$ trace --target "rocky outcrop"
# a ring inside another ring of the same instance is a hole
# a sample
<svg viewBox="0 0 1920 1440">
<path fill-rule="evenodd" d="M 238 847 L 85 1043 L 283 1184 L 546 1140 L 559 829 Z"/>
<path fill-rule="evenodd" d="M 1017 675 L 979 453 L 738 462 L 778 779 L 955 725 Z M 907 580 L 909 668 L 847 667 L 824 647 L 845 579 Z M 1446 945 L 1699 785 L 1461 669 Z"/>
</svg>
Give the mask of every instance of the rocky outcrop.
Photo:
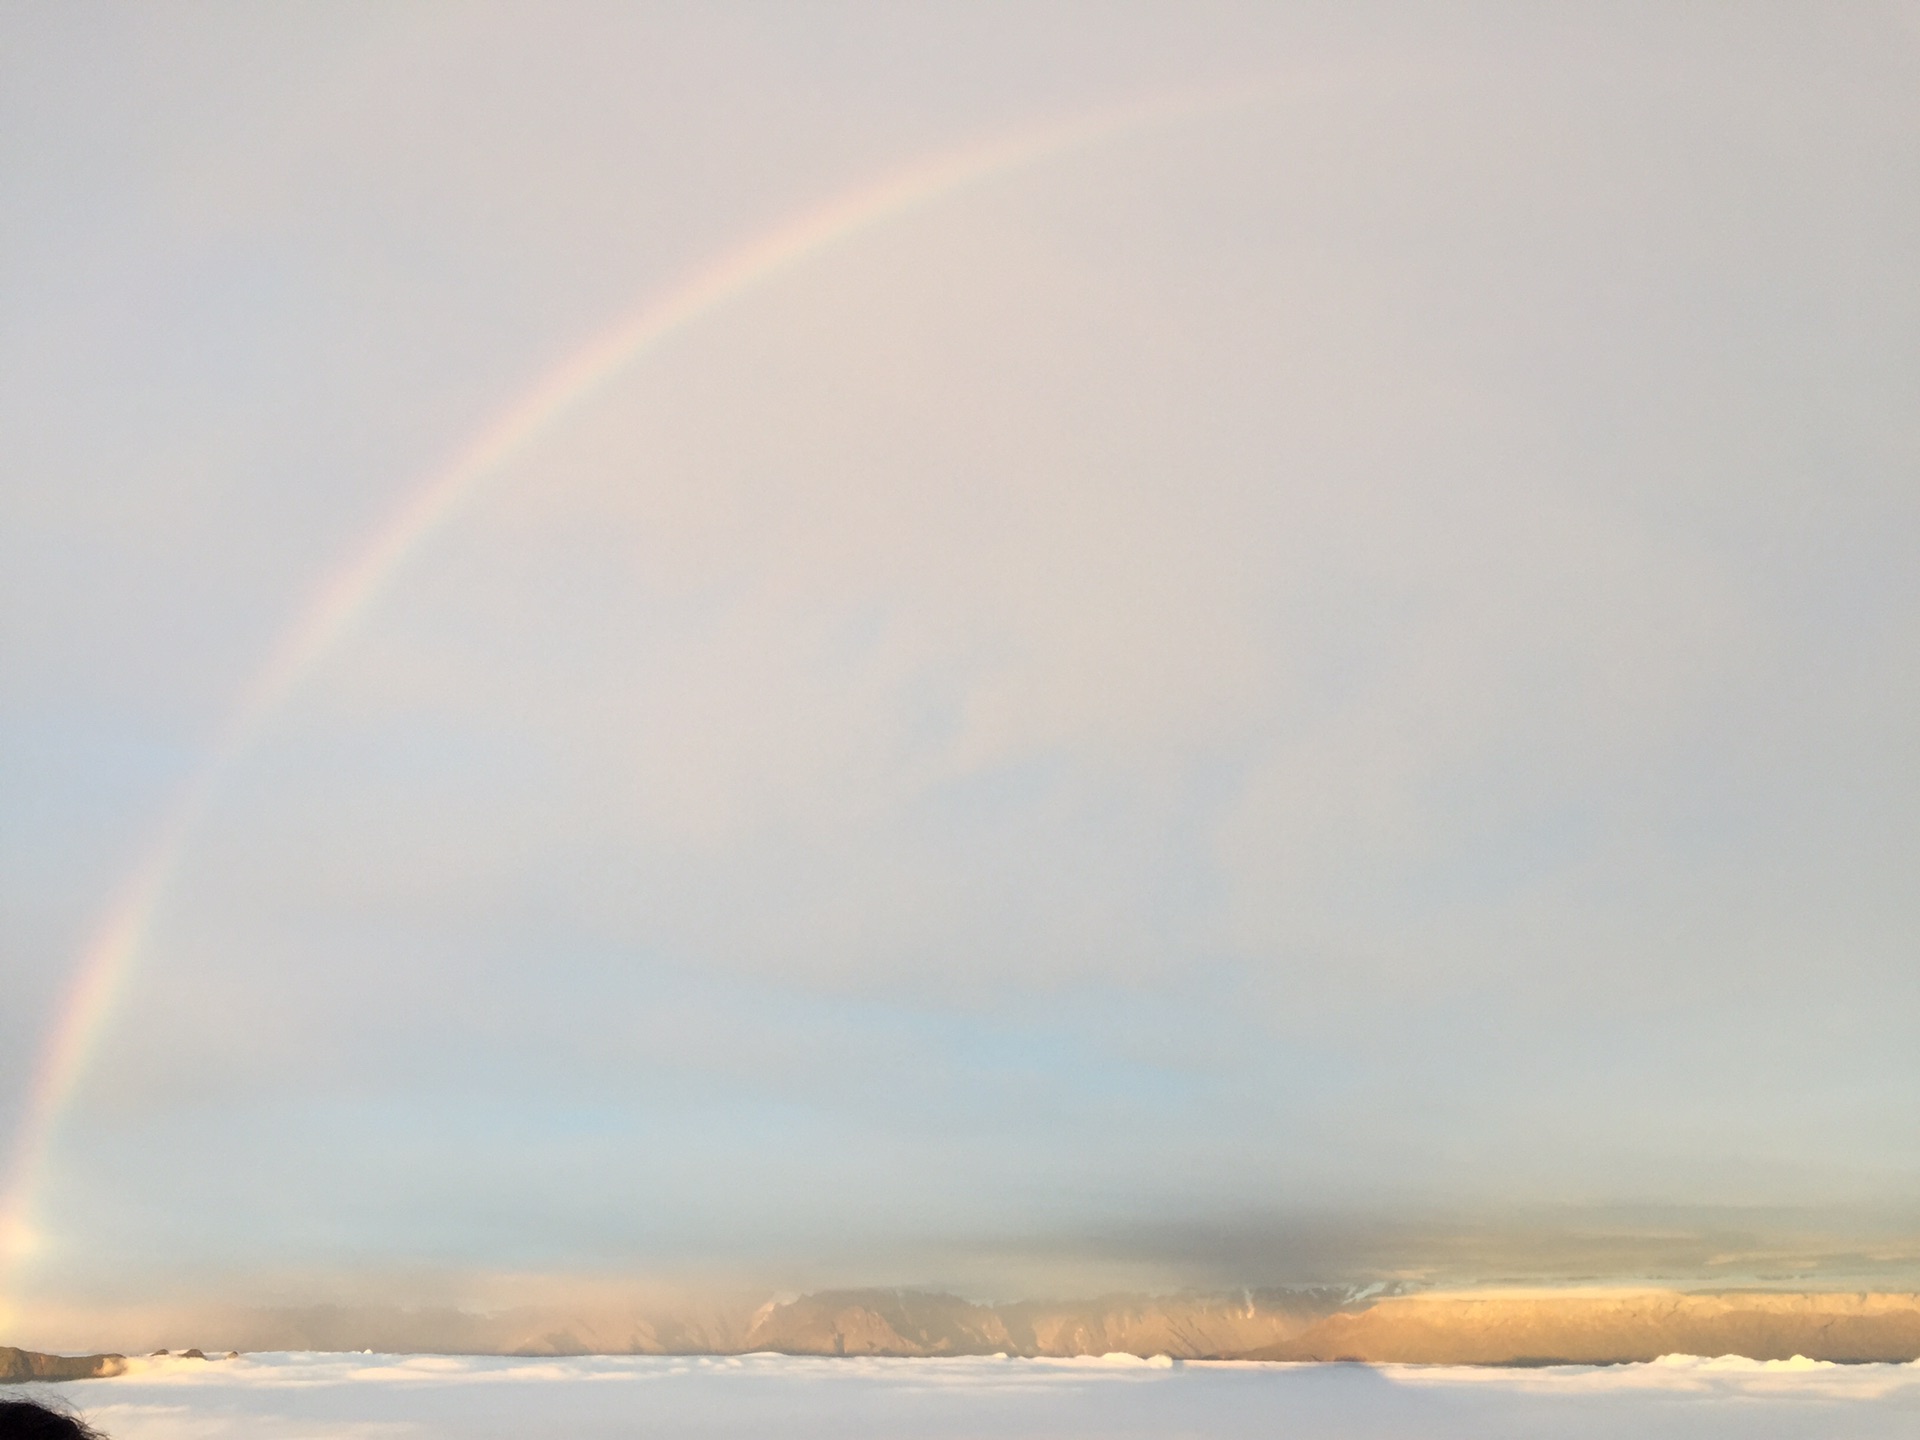
<svg viewBox="0 0 1920 1440">
<path fill-rule="evenodd" d="M 114 1376 L 123 1373 L 127 1367 L 126 1357 L 118 1354 L 100 1354 L 77 1356 L 53 1355 L 0 1346 L 0 1383 L 17 1383 L 33 1381 L 60 1381 Z"/>
<path fill-rule="evenodd" d="M 1386 1299 L 1362 1311 L 1329 1315 L 1293 1338 L 1247 1351 L 1245 1359 L 1314 1360 L 1505 1365 L 1647 1361 L 1665 1354 L 1738 1355 L 1757 1360 L 1806 1358 L 1836 1361 L 1910 1361 L 1920 1357 L 1920 1296 L 1905 1294 L 1797 1294 L 1742 1292 L 1695 1294 L 1648 1290 L 1643 1292 L 1427 1295 Z"/>
</svg>

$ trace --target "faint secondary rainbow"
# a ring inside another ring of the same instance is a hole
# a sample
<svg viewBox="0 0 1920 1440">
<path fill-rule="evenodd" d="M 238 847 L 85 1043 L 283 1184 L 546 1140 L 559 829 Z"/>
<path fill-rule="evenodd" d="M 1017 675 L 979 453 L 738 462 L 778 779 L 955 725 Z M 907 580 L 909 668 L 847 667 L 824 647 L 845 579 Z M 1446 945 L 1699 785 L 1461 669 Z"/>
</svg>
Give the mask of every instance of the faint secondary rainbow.
<svg viewBox="0 0 1920 1440">
<path fill-rule="evenodd" d="M 41 1052 L 16 1136 L 0 1208 L 0 1283 L 34 1246 L 33 1207 L 60 1115 L 84 1076 L 102 1028 L 195 830 L 225 772 L 321 659 L 359 620 L 409 555 L 481 485 L 553 423 L 596 393 L 623 368 L 718 306 L 857 233 L 979 182 L 1054 156 L 1160 122 L 1253 99 L 1252 91 L 1165 98 L 1054 122 L 928 158 L 793 218 L 764 235 L 732 249 L 598 336 L 524 393 L 446 466 L 419 485 L 388 519 L 323 583 L 248 686 L 202 769 L 190 780 L 112 901 L 80 957 Z"/>
</svg>

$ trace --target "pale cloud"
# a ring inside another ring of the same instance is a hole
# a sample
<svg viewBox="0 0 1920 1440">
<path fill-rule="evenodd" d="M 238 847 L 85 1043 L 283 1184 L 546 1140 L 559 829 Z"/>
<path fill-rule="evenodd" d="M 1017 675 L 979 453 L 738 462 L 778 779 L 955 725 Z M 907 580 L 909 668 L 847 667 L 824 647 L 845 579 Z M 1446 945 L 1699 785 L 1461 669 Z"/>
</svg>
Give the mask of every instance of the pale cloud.
<svg viewBox="0 0 1920 1440">
<path fill-rule="evenodd" d="M 1917 1367 L 1681 1357 L 1603 1368 L 1313 1367 L 1167 1363 L 1116 1356 L 1057 1361 L 953 1359 L 591 1357 L 556 1361 L 477 1358 L 268 1355 L 220 1364 L 176 1363 L 112 1381 L 77 1382 L 67 1388 L 96 1422 L 126 1440 L 164 1440 L 177 1435 L 505 1436 L 554 1425 L 581 1436 L 628 1434 L 637 1414 L 663 1433 L 739 1432 L 773 1425 L 792 1434 L 1093 1435 L 1170 1433 L 1170 1427 L 1338 1429 L 1350 1433 L 1496 1436 L 1525 1434 L 1771 1437 L 1820 1432 L 1872 1437 L 1908 1434 L 1920 1389 Z"/>
</svg>

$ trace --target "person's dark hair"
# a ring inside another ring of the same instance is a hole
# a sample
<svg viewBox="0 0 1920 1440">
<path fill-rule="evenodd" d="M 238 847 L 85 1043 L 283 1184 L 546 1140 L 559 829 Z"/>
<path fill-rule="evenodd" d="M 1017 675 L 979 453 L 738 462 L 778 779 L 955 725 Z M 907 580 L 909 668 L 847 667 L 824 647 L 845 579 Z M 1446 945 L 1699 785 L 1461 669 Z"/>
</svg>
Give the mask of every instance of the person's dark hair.
<svg viewBox="0 0 1920 1440">
<path fill-rule="evenodd" d="M 0 1398 L 0 1440 L 106 1440 L 78 1416 L 27 1398 Z"/>
</svg>

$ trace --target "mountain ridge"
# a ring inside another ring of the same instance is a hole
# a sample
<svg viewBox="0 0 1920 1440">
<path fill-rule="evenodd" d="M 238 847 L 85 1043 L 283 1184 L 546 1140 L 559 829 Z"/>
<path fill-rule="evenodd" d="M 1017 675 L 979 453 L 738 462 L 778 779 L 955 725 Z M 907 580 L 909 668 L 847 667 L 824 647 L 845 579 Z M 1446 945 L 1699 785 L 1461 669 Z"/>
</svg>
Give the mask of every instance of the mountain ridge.
<svg viewBox="0 0 1920 1440">
<path fill-rule="evenodd" d="M 1077 1301 L 1026 1300 L 989 1304 L 930 1289 L 837 1289 L 768 1300 L 569 1308 L 553 1305 L 496 1312 L 329 1307 L 251 1312 L 195 1322 L 201 1338 L 217 1334 L 222 1348 L 544 1356 L 597 1354 L 734 1355 L 766 1352 L 809 1356 L 1070 1358 L 1114 1353 L 1185 1360 L 1322 1361 L 1487 1365 L 1602 1364 L 1651 1360 L 1667 1354 L 1852 1362 L 1920 1360 L 1920 1295 L 1888 1292 L 1683 1291 L 1655 1288 L 1397 1293 L 1370 1286 L 1108 1295 Z M 62 1379 L 114 1374 L 127 1363 L 118 1355 L 58 1356 L 0 1348 L 0 1376 L 10 1379 Z"/>
</svg>

